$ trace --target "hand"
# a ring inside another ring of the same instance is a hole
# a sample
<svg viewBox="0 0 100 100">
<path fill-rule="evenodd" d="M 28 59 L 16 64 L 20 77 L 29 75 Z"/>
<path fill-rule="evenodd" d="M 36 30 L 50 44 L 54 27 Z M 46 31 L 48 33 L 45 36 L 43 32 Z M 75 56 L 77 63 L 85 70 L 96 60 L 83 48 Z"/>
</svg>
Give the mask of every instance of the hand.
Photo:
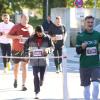
<svg viewBox="0 0 100 100">
<path fill-rule="evenodd" d="M 47 56 L 47 54 L 49 53 L 44 50 L 42 54 L 43 56 Z"/>
<path fill-rule="evenodd" d="M 86 43 L 82 43 L 82 46 L 81 44 L 82 49 L 85 49 L 86 48 L 88 44 Z"/>
</svg>

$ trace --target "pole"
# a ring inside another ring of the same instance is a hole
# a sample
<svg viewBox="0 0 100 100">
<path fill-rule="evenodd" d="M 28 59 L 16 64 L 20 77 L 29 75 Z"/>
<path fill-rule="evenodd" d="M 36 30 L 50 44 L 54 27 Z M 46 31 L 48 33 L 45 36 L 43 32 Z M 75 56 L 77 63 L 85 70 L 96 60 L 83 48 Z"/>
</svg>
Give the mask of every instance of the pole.
<svg viewBox="0 0 100 100">
<path fill-rule="evenodd" d="M 94 5 L 93 12 L 94 18 L 96 18 L 96 2 L 98 1 L 94 0 Z M 95 20 L 94 21 L 94 27 L 95 25 Z"/>
<path fill-rule="evenodd" d="M 63 100 L 69 100 L 68 92 L 67 81 L 67 69 L 66 71 L 67 59 L 66 58 L 62 58 L 62 62 L 63 72 Z M 64 46 L 63 51 L 63 55 L 66 55 L 66 48 Z"/>
<path fill-rule="evenodd" d="M 48 16 L 48 0 L 46 0 L 46 19 Z"/>
</svg>

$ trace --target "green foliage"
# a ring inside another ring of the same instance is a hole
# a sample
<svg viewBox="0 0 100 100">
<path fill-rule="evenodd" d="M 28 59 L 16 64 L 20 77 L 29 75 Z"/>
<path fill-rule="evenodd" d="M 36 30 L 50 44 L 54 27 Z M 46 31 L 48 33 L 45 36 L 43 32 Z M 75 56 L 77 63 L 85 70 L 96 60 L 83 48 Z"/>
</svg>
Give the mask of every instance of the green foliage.
<svg viewBox="0 0 100 100">
<path fill-rule="evenodd" d="M 29 24 L 31 24 L 34 28 L 38 25 L 41 25 L 43 21 L 44 20 L 37 18 L 39 17 L 30 17 Z"/>
</svg>

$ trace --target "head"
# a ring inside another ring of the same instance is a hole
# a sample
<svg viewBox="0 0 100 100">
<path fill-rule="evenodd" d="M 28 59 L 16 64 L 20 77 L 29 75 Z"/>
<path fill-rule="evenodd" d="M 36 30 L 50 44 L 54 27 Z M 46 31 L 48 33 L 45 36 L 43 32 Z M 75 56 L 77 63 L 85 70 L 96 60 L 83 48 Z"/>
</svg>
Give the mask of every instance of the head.
<svg viewBox="0 0 100 100">
<path fill-rule="evenodd" d="M 2 17 L 2 21 L 3 19 L 4 23 L 7 23 L 5 24 L 9 23 L 10 18 L 9 14 L 3 14 Z"/>
<path fill-rule="evenodd" d="M 91 32 L 93 30 L 94 22 L 94 17 L 92 16 L 89 16 L 85 17 L 85 23 L 84 21 L 85 30 L 88 30 L 86 31 Z"/>
<path fill-rule="evenodd" d="M 51 19 L 50 15 L 49 17 L 48 15 L 47 20 L 50 21 Z"/>
<path fill-rule="evenodd" d="M 42 25 L 40 25 L 36 27 L 35 30 L 35 35 L 36 33 L 38 37 L 42 37 L 44 33 L 44 29 L 43 29 Z"/>
<path fill-rule="evenodd" d="M 29 20 L 29 16 L 24 14 L 22 14 L 21 17 L 21 23 L 24 27 L 25 26 L 28 24 Z"/>
<path fill-rule="evenodd" d="M 56 19 L 56 25 L 59 26 L 62 24 L 62 21 L 60 16 L 57 16 Z"/>
</svg>

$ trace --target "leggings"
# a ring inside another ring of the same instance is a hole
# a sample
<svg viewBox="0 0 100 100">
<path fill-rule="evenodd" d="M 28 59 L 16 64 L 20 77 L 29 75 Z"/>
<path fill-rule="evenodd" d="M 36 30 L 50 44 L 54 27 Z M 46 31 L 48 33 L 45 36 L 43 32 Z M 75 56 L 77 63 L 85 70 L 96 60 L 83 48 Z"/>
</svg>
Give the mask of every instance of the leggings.
<svg viewBox="0 0 100 100">
<path fill-rule="evenodd" d="M 59 56 L 57 57 L 62 56 L 62 48 L 55 48 L 54 52 L 54 56 L 56 57 Z M 56 69 L 58 69 L 58 65 L 62 63 L 62 58 L 54 58 Z"/>
<path fill-rule="evenodd" d="M 6 44 L 1 43 L 1 48 L 2 56 L 11 56 L 11 47 L 10 43 Z M 10 61 L 10 58 L 3 58 L 3 59 L 4 68 L 8 67 L 6 65 L 6 63 Z"/>
</svg>

